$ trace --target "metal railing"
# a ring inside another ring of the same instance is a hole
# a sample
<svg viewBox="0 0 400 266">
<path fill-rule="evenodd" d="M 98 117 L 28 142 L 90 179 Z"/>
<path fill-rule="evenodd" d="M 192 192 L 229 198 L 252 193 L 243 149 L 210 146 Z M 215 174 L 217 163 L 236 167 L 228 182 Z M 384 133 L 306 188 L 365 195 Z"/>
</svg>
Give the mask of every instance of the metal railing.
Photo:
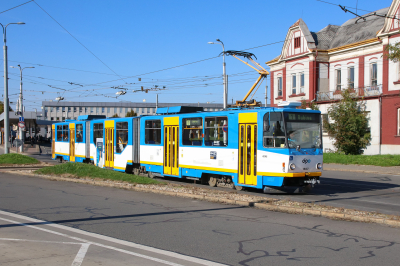
<svg viewBox="0 0 400 266">
<path fill-rule="evenodd" d="M 382 94 L 382 85 L 377 85 L 375 86 L 370 86 L 358 88 L 355 88 L 351 89 L 351 95 L 354 97 L 365 97 L 378 96 Z M 342 95 L 342 91 L 344 91 L 344 89 L 340 90 L 338 90 L 326 92 L 317 92 L 316 97 L 316 101 L 324 101 L 339 100 L 343 98 Z"/>
</svg>

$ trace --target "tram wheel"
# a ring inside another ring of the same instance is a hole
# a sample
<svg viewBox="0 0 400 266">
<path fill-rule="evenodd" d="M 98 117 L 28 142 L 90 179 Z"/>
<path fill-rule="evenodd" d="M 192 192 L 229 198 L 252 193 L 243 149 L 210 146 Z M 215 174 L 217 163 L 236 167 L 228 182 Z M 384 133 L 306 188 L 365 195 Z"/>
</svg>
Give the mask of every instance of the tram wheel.
<svg viewBox="0 0 400 266">
<path fill-rule="evenodd" d="M 137 175 L 138 177 L 139 173 L 139 169 L 138 168 L 134 168 L 133 171 L 133 175 Z"/>
<path fill-rule="evenodd" d="M 149 178 L 154 179 L 154 176 L 152 172 L 149 172 L 147 173 Z"/>
<path fill-rule="evenodd" d="M 235 189 L 239 191 L 245 190 L 244 189 L 244 187 L 242 186 L 235 186 Z"/>
<path fill-rule="evenodd" d="M 212 176 L 208 178 L 210 179 L 208 181 L 209 186 L 214 187 L 216 187 L 217 183 L 217 178 L 216 178 Z"/>
<path fill-rule="evenodd" d="M 63 158 L 62 157 L 58 157 L 58 161 L 59 163 L 63 163 Z"/>
</svg>

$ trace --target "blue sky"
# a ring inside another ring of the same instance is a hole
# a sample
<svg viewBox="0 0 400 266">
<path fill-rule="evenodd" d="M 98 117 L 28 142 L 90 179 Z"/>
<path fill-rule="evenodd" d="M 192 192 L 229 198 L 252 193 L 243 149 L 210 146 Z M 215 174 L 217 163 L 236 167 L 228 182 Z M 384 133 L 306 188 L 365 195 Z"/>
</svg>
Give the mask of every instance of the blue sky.
<svg viewBox="0 0 400 266">
<path fill-rule="evenodd" d="M 34 69 L 27 69 L 23 72 L 24 104 L 27 110 L 40 109 L 42 100 L 53 100 L 58 96 L 63 96 L 66 101 L 80 101 L 113 102 L 117 101 L 156 102 L 156 92 L 143 93 L 131 91 L 142 88 L 166 87 L 159 94 L 159 102 L 209 102 L 222 103 L 222 57 L 217 57 L 222 50 L 220 45 L 206 44 L 218 38 L 224 42 L 226 50 L 242 50 L 262 46 L 248 51 L 256 55 L 259 63 L 266 68 L 265 62 L 274 58 L 280 54 L 288 28 L 301 17 L 312 31 L 318 31 L 329 24 L 340 25 L 355 16 L 344 12 L 337 6 L 314 0 L 292 1 L 237 1 L 219 0 L 187 1 L 117 0 L 112 1 L 76 0 L 36 0 L 8 11 L 3 12 L 30 0 L 2 0 L 0 8 L 0 24 L 23 21 L 27 25 L 10 25 L 7 29 L 7 41 L 9 66 L 34 66 Z M 232 57 L 226 57 L 227 73 L 229 77 L 228 100 L 241 100 L 258 77 L 258 73 Z M 11 106 L 14 109 L 19 90 L 19 69 L 9 68 L 9 91 Z M 358 0 L 359 13 L 363 14 L 390 6 L 391 1 Z M 269 84 L 269 79 L 260 86 L 253 98 L 264 103 L 265 86 Z M 357 0 L 331 0 L 327 2 L 356 8 Z M 115 98 L 118 86 L 128 89 L 125 95 Z M 50 15 L 89 50 L 87 50 L 52 19 Z M 0 89 L 4 91 L 3 82 L 1 82 Z"/>
</svg>

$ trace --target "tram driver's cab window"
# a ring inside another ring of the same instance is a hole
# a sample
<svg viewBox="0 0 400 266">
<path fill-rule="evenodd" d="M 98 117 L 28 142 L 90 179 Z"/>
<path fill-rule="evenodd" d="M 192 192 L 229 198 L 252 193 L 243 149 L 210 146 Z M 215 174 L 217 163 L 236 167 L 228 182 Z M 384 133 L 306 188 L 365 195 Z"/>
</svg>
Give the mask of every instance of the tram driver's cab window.
<svg viewBox="0 0 400 266">
<path fill-rule="evenodd" d="M 282 113 L 280 112 L 276 112 L 278 113 L 267 113 L 264 115 L 263 132 L 263 146 L 269 148 L 284 148 L 285 146 L 285 131 Z"/>
<path fill-rule="evenodd" d="M 201 118 L 185 118 L 187 119 L 183 119 L 182 142 L 183 145 L 202 146 L 203 138 L 203 119 Z"/>
</svg>

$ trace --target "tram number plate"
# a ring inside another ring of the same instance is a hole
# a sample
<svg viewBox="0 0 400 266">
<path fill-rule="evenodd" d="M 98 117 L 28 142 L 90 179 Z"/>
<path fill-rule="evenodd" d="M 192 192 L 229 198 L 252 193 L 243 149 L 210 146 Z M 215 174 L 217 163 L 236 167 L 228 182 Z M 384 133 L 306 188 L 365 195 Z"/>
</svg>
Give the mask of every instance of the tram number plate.
<svg viewBox="0 0 400 266">
<path fill-rule="evenodd" d="M 316 184 L 316 183 L 320 184 L 320 180 L 317 180 L 316 178 L 312 178 L 314 179 L 304 180 L 304 183 L 312 184 Z"/>
</svg>

